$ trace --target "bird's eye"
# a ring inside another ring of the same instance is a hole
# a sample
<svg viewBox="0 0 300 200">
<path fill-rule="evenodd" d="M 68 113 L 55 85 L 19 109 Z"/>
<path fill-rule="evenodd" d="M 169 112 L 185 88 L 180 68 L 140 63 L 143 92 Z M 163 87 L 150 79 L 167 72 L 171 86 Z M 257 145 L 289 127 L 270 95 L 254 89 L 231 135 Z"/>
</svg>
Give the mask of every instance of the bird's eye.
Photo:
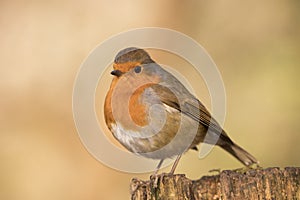
<svg viewBox="0 0 300 200">
<path fill-rule="evenodd" d="M 136 66 L 134 69 L 135 73 L 140 73 L 142 69 L 141 66 Z"/>
</svg>

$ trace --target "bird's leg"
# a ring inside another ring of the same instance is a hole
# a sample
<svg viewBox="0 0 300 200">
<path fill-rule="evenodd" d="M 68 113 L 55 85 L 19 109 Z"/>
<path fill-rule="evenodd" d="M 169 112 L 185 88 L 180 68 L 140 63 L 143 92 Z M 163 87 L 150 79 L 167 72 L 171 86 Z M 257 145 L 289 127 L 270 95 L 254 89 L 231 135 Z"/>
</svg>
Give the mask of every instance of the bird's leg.
<svg viewBox="0 0 300 200">
<path fill-rule="evenodd" d="M 176 168 L 178 164 L 182 154 L 178 155 L 173 165 L 169 174 L 174 174 Z"/>
<path fill-rule="evenodd" d="M 154 175 L 157 175 L 160 168 L 164 160 L 165 159 L 161 159 L 158 164 L 155 171 Z"/>
</svg>

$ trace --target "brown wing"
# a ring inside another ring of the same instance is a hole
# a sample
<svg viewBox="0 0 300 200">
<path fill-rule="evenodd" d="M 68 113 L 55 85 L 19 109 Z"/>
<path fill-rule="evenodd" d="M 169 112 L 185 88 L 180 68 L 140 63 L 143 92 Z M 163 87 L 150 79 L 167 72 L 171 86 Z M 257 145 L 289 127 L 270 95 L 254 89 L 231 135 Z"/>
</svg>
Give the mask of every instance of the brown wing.
<svg viewBox="0 0 300 200">
<path fill-rule="evenodd" d="M 213 131 L 219 133 L 221 129 L 222 130 L 217 122 L 213 119 L 208 111 L 205 107 L 198 99 L 191 95 L 187 97 L 182 98 L 178 97 L 168 88 L 164 86 L 157 84 L 156 84 L 151 86 L 151 87 L 154 91 L 159 97 L 162 103 L 174 108 L 179 111 L 205 126 L 208 127 L 210 126 Z"/>
</svg>

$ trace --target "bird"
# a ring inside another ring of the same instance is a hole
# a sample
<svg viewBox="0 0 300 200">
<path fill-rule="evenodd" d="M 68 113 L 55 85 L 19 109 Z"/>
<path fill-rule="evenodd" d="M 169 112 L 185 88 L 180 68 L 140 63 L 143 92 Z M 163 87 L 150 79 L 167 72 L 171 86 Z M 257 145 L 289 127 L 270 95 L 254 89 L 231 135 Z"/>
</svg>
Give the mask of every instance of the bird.
<svg viewBox="0 0 300 200">
<path fill-rule="evenodd" d="M 189 150 L 198 150 L 197 146 L 201 143 L 205 143 L 219 146 L 233 156 L 247 167 L 251 166 L 258 163 L 257 159 L 230 139 L 228 135 L 211 115 L 207 108 L 172 74 L 156 63 L 144 49 L 135 47 L 128 47 L 118 52 L 113 63 L 113 70 L 110 72 L 113 77 L 110 87 L 106 95 L 104 105 L 104 116 L 106 125 L 113 135 L 115 139 L 129 151 L 135 154 L 148 158 L 159 160 L 155 173 L 161 168 L 164 159 L 177 157 L 169 174 L 173 174 L 182 155 Z"/>
</svg>

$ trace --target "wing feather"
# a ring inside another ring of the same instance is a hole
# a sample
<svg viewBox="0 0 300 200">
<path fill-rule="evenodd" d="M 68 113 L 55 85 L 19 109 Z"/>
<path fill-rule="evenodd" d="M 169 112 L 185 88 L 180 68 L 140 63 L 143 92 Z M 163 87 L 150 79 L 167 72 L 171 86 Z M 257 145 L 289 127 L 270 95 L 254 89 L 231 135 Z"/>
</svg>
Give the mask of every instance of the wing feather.
<svg viewBox="0 0 300 200">
<path fill-rule="evenodd" d="M 220 130 L 222 130 L 216 120 L 213 119 L 208 111 L 202 103 L 196 98 L 193 95 L 189 94 L 189 97 L 183 98 L 185 99 L 180 99 L 168 88 L 162 85 L 158 84 L 155 84 L 151 86 L 151 87 L 159 98 L 161 102 L 179 111 L 194 120 L 198 122 L 207 127 L 210 127 L 215 132 L 220 133 Z M 182 94 L 179 96 L 183 96 Z"/>
</svg>

